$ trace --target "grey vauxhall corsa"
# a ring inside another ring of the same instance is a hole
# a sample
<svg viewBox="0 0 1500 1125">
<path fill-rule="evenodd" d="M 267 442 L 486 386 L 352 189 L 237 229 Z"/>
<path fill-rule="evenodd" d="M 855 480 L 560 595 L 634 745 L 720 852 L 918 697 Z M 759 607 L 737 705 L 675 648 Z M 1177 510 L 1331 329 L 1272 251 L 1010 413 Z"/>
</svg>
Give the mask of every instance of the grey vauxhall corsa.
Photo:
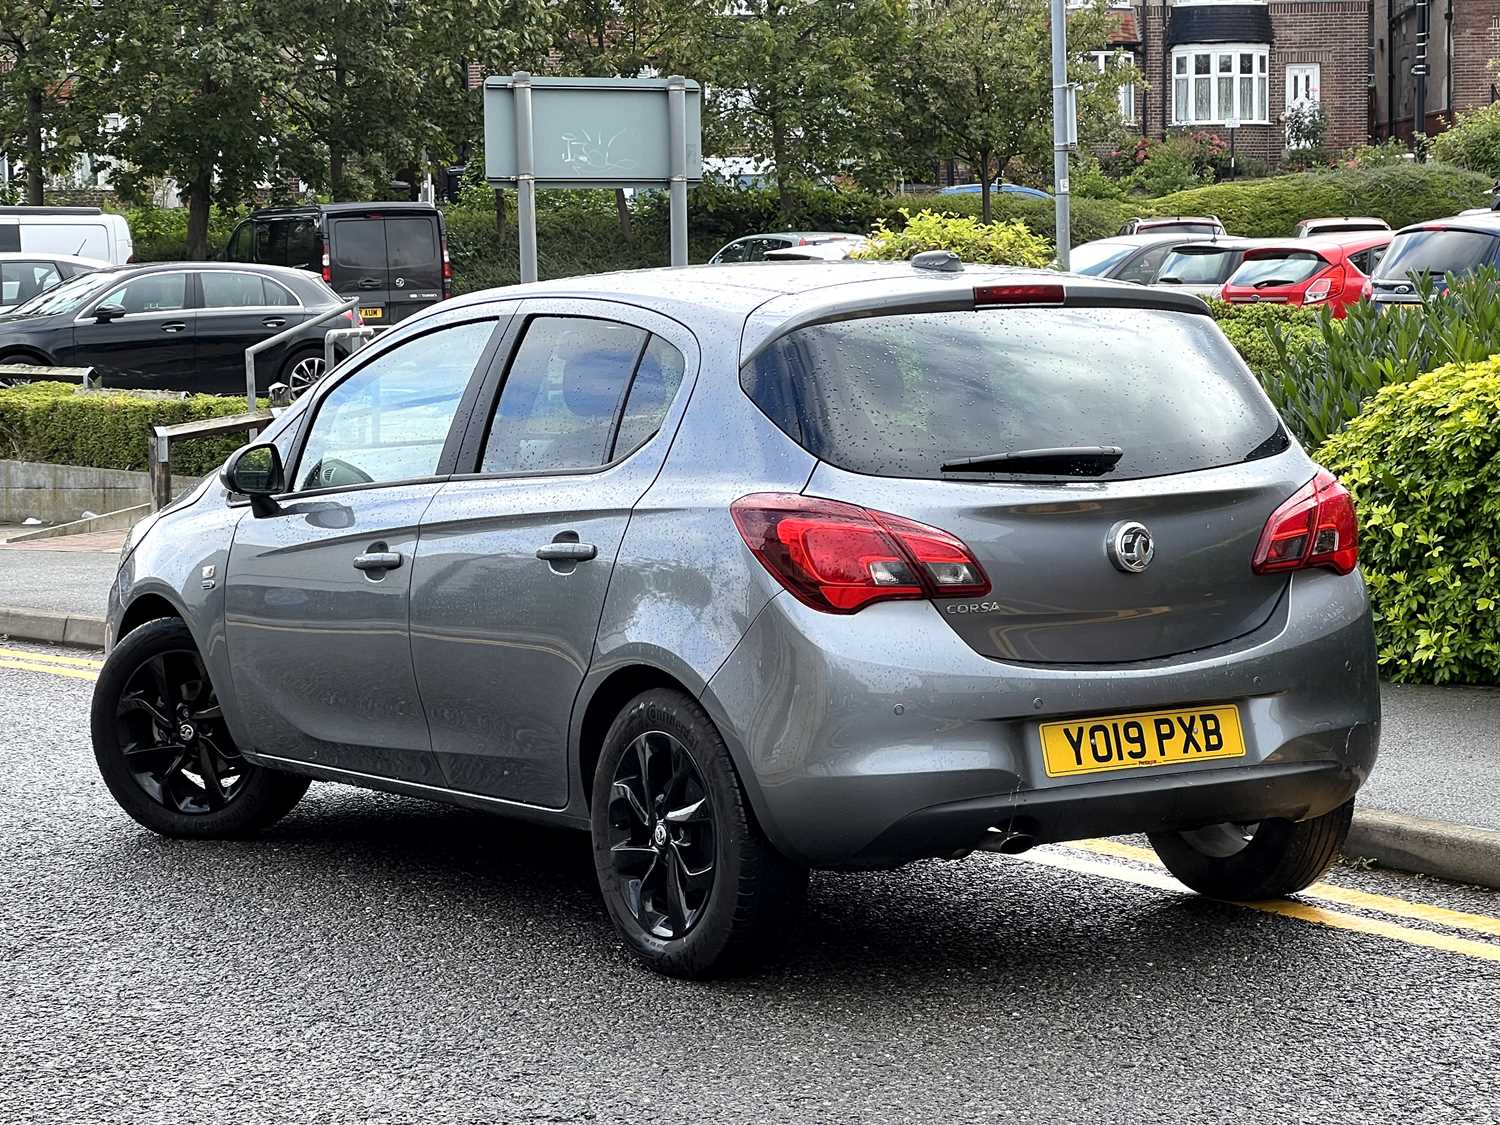
<svg viewBox="0 0 1500 1125">
<path fill-rule="evenodd" d="M 602 899 L 629 948 L 660 972 L 697 977 L 743 965 L 774 943 L 812 868 L 862 868 L 1141 831 L 1180 880 L 1207 895 L 1246 900 L 1291 893 L 1311 883 L 1335 857 L 1377 750 L 1379 715 L 1374 647 L 1349 493 L 1291 440 L 1266 397 L 1196 298 L 1090 278 L 967 267 L 940 254 L 905 263 L 762 264 L 585 277 L 473 294 L 415 316 L 336 369 L 208 481 L 130 534 L 109 602 L 110 651 L 93 700 L 93 742 L 104 780 L 127 813 L 167 836 L 249 836 L 286 814 L 314 779 L 345 782 L 591 831 Z"/>
</svg>

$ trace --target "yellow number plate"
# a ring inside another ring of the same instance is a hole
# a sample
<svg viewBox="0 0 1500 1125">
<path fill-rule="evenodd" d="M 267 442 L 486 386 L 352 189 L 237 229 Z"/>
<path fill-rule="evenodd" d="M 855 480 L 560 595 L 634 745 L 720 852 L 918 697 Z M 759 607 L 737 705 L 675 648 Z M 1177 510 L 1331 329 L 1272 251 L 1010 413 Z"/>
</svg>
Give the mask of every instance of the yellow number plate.
<svg viewBox="0 0 1500 1125">
<path fill-rule="evenodd" d="M 1053 777 L 1211 759 L 1239 757 L 1246 753 L 1236 706 L 1219 706 L 1213 707 L 1108 716 L 1042 724 L 1040 730 L 1046 774 Z"/>
<path fill-rule="evenodd" d="M 372 320 L 383 319 L 384 311 L 382 308 L 361 308 L 359 311 L 361 318 L 365 320 Z"/>
</svg>

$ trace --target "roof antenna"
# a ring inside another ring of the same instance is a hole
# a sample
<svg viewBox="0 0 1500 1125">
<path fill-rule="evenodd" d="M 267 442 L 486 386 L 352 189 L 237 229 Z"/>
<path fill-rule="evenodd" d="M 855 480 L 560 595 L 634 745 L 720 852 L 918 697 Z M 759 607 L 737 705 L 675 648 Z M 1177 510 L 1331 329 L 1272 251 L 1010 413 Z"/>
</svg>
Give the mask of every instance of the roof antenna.
<svg viewBox="0 0 1500 1125">
<path fill-rule="evenodd" d="M 917 269 L 945 272 L 962 272 L 963 266 L 959 255 L 949 250 L 932 250 L 915 254 L 910 260 L 911 267 Z"/>
</svg>

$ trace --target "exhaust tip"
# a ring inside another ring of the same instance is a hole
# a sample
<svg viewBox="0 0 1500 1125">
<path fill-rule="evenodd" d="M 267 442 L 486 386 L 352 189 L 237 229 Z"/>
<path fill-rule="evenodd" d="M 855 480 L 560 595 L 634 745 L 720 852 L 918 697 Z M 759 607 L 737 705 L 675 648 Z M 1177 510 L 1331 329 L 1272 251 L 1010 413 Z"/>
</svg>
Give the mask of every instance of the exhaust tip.
<svg viewBox="0 0 1500 1125">
<path fill-rule="evenodd" d="M 991 829 L 991 837 L 983 845 L 984 849 L 1008 855 L 1016 855 L 1028 851 L 1037 844 L 1035 836 L 1029 833 L 1006 830 L 997 830 Z"/>
</svg>

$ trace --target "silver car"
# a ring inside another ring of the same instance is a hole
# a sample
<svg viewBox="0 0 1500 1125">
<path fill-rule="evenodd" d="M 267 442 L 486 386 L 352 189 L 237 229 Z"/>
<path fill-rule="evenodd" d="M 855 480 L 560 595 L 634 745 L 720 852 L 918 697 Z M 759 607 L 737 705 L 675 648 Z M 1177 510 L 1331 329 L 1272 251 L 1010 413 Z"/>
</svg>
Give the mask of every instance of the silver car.
<svg viewBox="0 0 1500 1125">
<path fill-rule="evenodd" d="M 1373 639 L 1349 494 L 1300 449 L 1196 297 L 1093 279 L 962 266 L 940 254 L 915 261 L 713 267 L 582 277 L 469 295 L 413 317 L 341 365 L 200 487 L 131 533 L 109 601 L 110 648 L 92 705 L 94 748 L 105 783 L 130 816 L 166 836 L 250 836 L 289 812 L 313 779 L 350 783 L 591 832 L 601 897 L 628 947 L 659 971 L 693 977 L 741 967 L 775 943 L 813 868 L 871 868 L 1111 834 L 1145 832 L 1175 875 L 1206 895 L 1255 900 L 1305 888 L 1335 857 L 1377 749 L 1379 715 Z"/>
</svg>

